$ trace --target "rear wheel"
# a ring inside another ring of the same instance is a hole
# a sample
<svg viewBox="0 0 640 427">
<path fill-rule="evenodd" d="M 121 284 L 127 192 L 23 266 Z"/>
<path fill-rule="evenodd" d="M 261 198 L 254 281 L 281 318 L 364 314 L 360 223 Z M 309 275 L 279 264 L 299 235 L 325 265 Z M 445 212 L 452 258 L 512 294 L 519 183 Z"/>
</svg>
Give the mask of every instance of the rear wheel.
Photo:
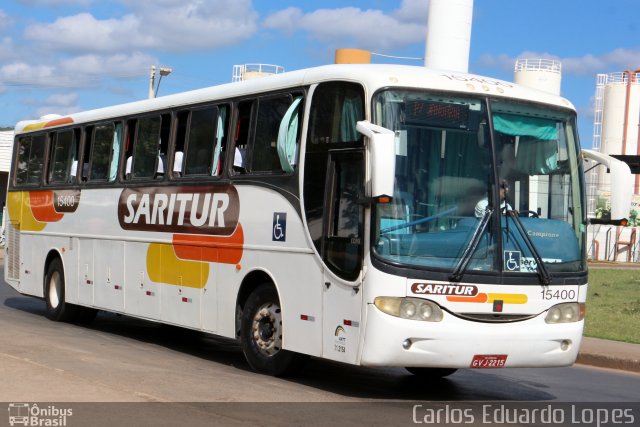
<svg viewBox="0 0 640 427">
<path fill-rule="evenodd" d="M 64 270 L 60 259 L 56 257 L 49 265 L 45 276 L 44 291 L 44 296 L 46 303 L 46 317 L 51 320 L 56 321 L 73 321 L 78 313 L 78 307 L 65 303 L 65 283 Z"/>
<path fill-rule="evenodd" d="M 456 372 L 458 370 L 454 368 L 434 368 L 412 367 L 404 368 L 414 375 L 421 378 L 430 379 L 444 378 Z"/>
<path fill-rule="evenodd" d="M 264 284 L 257 287 L 248 298 L 242 313 L 241 328 L 241 341 L 244 354 L 251 368 L 258 372 L 276 376 L 290 375 L 299 369 L 306 358 L 300 354 L 282 349 L 283 336 L 282 317 L 278 294 L 271 284 Z"/>
</svg>

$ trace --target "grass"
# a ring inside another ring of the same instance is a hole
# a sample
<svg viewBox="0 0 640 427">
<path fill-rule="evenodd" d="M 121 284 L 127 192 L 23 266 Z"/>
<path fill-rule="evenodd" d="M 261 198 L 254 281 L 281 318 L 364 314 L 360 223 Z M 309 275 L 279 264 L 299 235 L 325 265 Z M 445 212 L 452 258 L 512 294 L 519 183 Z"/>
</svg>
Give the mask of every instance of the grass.
<svg viewBox="0 0 640 427">
<path fill-rule="evenodd" d="M 586 336 L 635 343 L 640 343 L 640 270 L 624 269 L 593 269 L 589 269 L 589 281 L 584 334 Z"/>
</svg>

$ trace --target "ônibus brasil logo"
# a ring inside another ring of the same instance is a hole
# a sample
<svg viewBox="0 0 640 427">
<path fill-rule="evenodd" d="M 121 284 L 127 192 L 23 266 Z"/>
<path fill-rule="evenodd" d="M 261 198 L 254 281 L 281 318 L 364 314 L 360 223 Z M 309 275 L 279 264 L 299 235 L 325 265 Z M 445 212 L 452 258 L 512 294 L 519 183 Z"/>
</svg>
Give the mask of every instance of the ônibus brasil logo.
<svg viewBox="0 0 640 427">
<path fill-rule="evenodd" d="M 26 403 L 9 403 L 8 410 L 9 422 L 10 426 L 20 425 L 25 426 L 40 426 L 61 427 L 66 426 L 68 420 L 73 414 L 73 410 L 69 408 L 61 408 L 54 405 L 40 406 L 36 403 L 32 404 Z"/>
</svg>

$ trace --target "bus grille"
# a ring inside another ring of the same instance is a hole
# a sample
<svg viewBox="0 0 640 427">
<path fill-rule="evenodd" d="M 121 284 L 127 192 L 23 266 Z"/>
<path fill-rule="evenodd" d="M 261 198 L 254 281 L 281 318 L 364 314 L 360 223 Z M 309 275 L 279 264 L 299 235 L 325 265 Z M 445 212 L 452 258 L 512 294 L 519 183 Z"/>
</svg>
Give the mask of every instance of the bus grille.
<svg viewBox="0 0 640 427">
<path fill-rule="evenodd" d="M 533 318 L 537 316 L 537 314 L 517 314 L 475 313 L 451 313 L 456 316 L 463 319 L 472 321 L 490 323 L 506 323 L 522 321 L 527 320 Z"/>
<path fill-rule="evenodd" d="M 14 225 L 15 221 L 8 221 L 7 224 L 8 231 L 7 236 L 8 241 L 7 252 L 7 262 L 6 266 L 7 270 L 7 276 L 9 279 L 20 280 L 20 233 Z"/>
</svg>

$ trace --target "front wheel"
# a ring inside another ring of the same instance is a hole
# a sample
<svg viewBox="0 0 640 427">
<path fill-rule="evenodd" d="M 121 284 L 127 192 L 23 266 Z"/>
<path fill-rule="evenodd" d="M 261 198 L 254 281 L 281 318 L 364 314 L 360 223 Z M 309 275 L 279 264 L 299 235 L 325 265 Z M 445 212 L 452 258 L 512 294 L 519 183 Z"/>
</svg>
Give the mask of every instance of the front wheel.
<svg viewBox="0 0 640 427">
<path fill-rule="evenodd" d="M 454 373 L 458 370 L 454 368 L 433 368 L 411 367 L 406 367 L 405 369 L 414 375 L 420 378 L 429 379 L 433 379 L 444 378 Z"/>
<path fill-rule="evenodd" d="M 241 341 L 244 354 L 250 366 L 255 371 L 275 376 L 281 376 L 291 374 L 299 369 L 304 359 L 302 355 L 282 349 L 283 338 L 282 317 L 278 295 L 274 287 L 268 283 L 258 286 L 248 298 L 242 313 L 241 328 Z"/>
</svg>

